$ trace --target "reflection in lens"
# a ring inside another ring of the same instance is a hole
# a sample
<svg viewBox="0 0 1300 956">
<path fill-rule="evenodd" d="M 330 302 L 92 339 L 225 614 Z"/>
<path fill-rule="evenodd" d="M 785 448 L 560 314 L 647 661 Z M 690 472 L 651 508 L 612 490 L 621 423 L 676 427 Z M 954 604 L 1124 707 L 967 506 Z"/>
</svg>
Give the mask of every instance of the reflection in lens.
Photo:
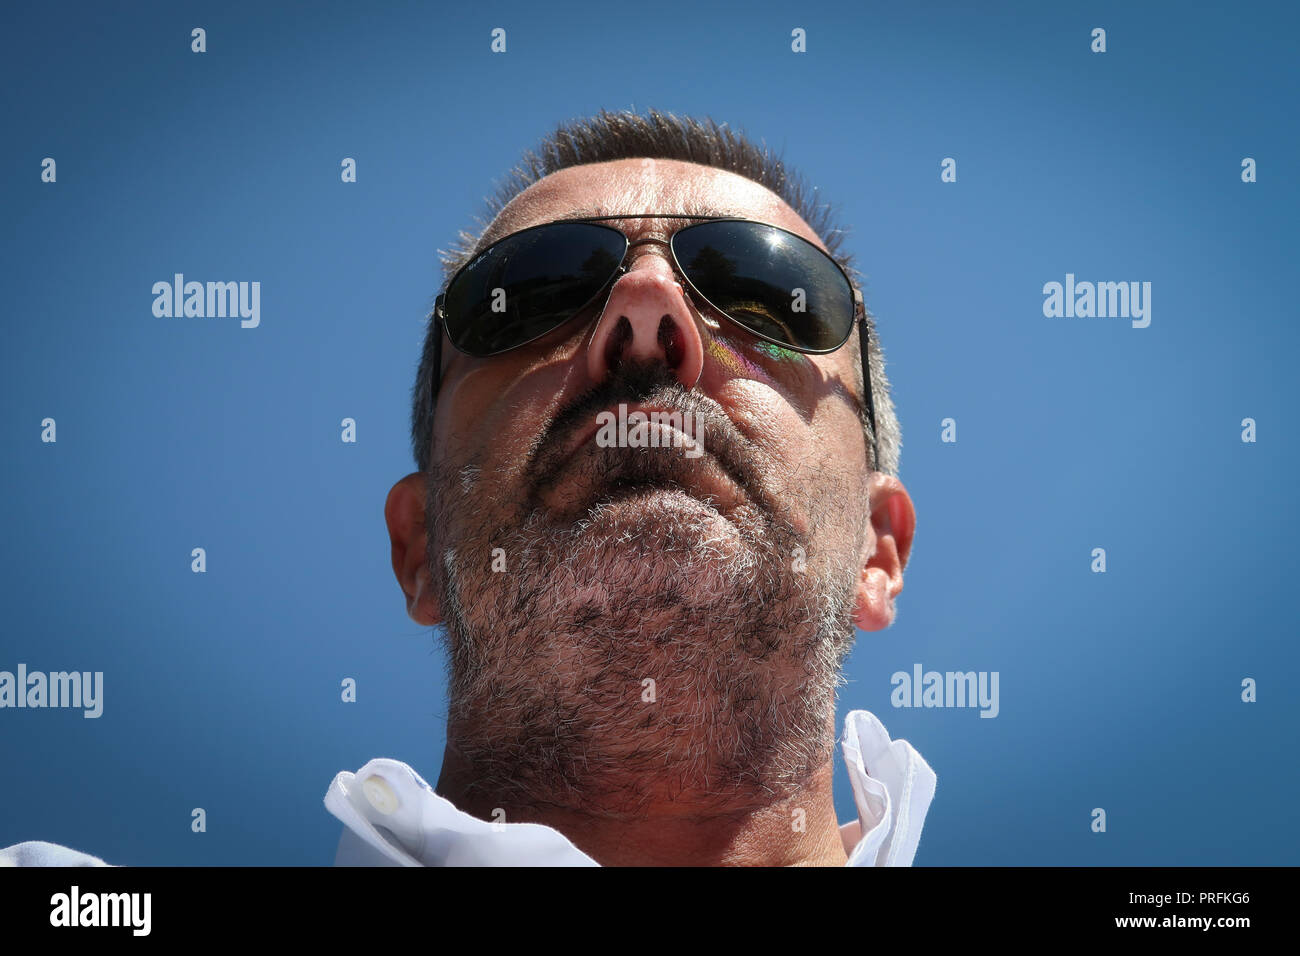
<svg viewBox="0 0 1300 956">
<path fill-rule="evenodd" d="M 854 304 L 852 288 L 840 268 L 822 251 L 802 238 L 766 224 L 721 220 L 687 227 L 673 236 L 673 251 L 683 272 L 701 294 L 721 312 L 750 331 L 783 344 L 812 351 L 829 351 L 842 346 L 852 331 Z"/>
<path fill-rule="evenodd" d="M 470 262 L 449 286 L 444 302 L 449 335 L 456 347 L 472 355 L 487 356 L 521 345 L 552 331 L 587 305 L 614 275 L 626 250 L 626 238 L 615 229 L 589 223 L 556 223 L 533 228 L 499 241 Z"/>
</svg>

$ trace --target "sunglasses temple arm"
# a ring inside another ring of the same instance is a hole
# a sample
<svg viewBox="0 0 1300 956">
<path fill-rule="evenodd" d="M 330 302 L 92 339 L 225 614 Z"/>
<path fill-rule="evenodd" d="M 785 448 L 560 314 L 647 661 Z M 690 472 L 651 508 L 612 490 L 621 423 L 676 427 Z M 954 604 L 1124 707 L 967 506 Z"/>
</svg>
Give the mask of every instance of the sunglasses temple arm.
<svg viewBox="0 0 1300 956">
<path fill-rule="evenodd" d="M 443 296 L 439 294 L 435 304 L 432 319 L 435 327 L 433 331 L 434 340 L 429 401 L 430 417 L 436 407 L 437 395 L 439 390 L 442 348 L 442 339 L 444 331 L 443 322 Z"/>
<path fill-rule="evenodd" d="M 880 470 L 879 450 L 874 399 L 870 371 L 869 332 L 866 313 L 861 292 L 858 288 L 854 287 L 854 297 L 860 318 L 859 336 L 861 349 L 861 365 L 863 373 L 863 386 L 872 438 L 872 459 L 869 464 L 873 470 Z"/>
</svg>

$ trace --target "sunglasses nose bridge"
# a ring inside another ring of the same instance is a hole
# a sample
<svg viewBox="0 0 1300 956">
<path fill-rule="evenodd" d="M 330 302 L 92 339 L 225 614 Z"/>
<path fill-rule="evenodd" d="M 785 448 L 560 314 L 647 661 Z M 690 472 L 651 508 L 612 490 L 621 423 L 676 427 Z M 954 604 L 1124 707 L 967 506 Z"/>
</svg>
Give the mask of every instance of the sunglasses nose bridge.
<svg viewBox="0 0 1300 956">
<path fill-rule="evenodd" d="M 628 245 L 629 249 L 647 243 L 654 243 L 667 246 L 671 246 L 671 241 L 657 237 L 644 237 L 636 240 L 629 241 Z"/>
<path fill-rule="evenodd" d="M 673 253 L 670 240 L 654 237 L 645 237 L 640 239 L 629 241 L 627 250 L 616 274 L 615 281 L 631 271 L 634 264 L 644 255 L 633 251 L 639 246 L 651 243 L 665 247 L 665 252 L 662 257 L 669 267 L 669 277 L 685 294 L 686 288 Z"/>
</svg>

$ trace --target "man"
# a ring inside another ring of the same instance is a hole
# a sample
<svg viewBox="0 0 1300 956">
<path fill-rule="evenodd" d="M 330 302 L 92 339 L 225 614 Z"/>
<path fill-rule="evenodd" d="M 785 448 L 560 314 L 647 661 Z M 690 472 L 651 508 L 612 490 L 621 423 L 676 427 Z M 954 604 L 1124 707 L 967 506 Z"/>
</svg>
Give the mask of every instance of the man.
<svg viewBox="0 0 1300 956">
<path fill-rule="evenodd" d="M 777 159 L 718 125 L 655 113 L 607 114 L 562 127 L 523 162 L 495 200 L 491 224 L 444 258 L 448 282 L 434 312 L 414 392 L 413 441 L 418 469 L 392 487 L 386 507 L 394 570 L 416 623 L 444 626 L 450 669 L 447 745 L 436 793 L 406 764 L 382 759 L 335 778 L 326 806 L 346 824 L 339 864 L 909 865 L 936 779 L 919 755 L 863 710 L 849 715 L 844 744 L 860 820 L 839 827 L 832 803 L 835 691 L 856 627 L 876 631 L 891 624 L 914 531 L 914 507 L 897 476 L 899 433 L 878 344 L 829 227 L 813 228 L 806 193 Z"/>
<path fill-rule="evenodd" d="M 849 713 L 842 741 L 859 820 L 838 825 L 832 799 L 836 688 L 857 627 L 874 632 L 891 625 L 914 532 L 914 507 L 897 476 L 900 438 L 879 345 L 833 228 L 781 162 L 726 128 L 667 115 L 602 114 L 561 128 L 520 166 L 495 200 L 491 223 L 445 257 L 446 281 L 431 321 L 414 391 L 413 442 L 418 469 L 391 488 L 385 508 L 394 570 L 415 622 L 444 627 L 450 670 L 447 746 L 436 792 L 409 765 L 381 758 L 334 779 L 324 803 L 346 825 L 335 862 L 363 865 L 910 865 L 936 779 L 920 755 L 864 710 Z M 100 863 L 54 845 L 31 843 L 0 851 L 0 863 Z"/>
</svg>

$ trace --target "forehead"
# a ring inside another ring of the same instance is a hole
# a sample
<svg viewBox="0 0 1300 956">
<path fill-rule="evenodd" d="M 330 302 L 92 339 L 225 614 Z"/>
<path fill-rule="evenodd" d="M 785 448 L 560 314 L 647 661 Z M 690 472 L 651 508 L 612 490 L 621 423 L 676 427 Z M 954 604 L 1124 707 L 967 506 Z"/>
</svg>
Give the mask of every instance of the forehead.
<svg viewBox="0 0 1300 956">
<path fill-rule="evenodd" d="M 513 232 L 561 218 L 644 213 L 735 216 L 767 222 L 793 232 L 826 249 L 820 238 L 784 200 L 762 185 L 737 174 L 705 165 L 681 161 L 636 158 L 572 167 L 548 175 L 513 198 L 491 224 L 478 244 L 479 249 Z M 664 228 L 663 222 L 626 220 L 618 225 L 630 233 Z"/>
</svg>

